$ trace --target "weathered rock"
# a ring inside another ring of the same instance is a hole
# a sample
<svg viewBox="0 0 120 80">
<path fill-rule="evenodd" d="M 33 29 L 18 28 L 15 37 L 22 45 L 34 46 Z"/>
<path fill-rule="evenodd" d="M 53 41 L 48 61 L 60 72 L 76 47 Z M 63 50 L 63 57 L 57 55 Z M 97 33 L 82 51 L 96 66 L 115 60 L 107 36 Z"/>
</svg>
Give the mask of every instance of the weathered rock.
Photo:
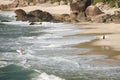
<svg viewBox="0 0 120 80">
<path fill-rule="evenodd" d="M 11 4 L 13 7 L 14 8 L 19 6 L 19 0 L 16 0 Z"/>
<path fill-rule="evenodd" d="M 47 1 L 45 0 L 36 0 L 36 3 L 45 3 Z"/>
<path fill-rule="evenodd" d="M 11 21 L 5 20 L 1 20 L 1 22 L 9 22 Z"/>
<path fill-rule="evenodd" d="M 27 21 L 34 22 L 48 21 L 52 21 L 54 19 L 52 15 L 50 13 L 41 11 L 42 10 L 36 10 L 32 11 L 27 14 L 26 13 L 24 10 L 20 9 L 16 10 L 15 12 L 17 16 L 17 20 Z"/>
<path fill-rule="evenodd" d="M 26 21 L 27 19 L 27 15 L 25 11 L 21 9 L 16 10 L 15 12 L 17 16 L 16 15 L 18 22 L 19 20 Z"/>
<path fill-rule="evenodd" d="M 114 13 L 117 13 L 112 15 L 106 14 L 102 14 L 95 16 L 92 20 L 92 21 L 100 23 L 112 23 L 110 22 L 116 23 L 120 23 L 120 13 L 118 13 L 117 11 Z"/>
<path fill-rule="evenodd" d="M 80 21 L 85 20 L 86 14 L 85 16 L 85 11 L 88 6 L 91 5 L 91 0 L 74 0 L 73 3 L 70 4 L 71 13 L 70 14 L 71 20 Z"/>
<path fill-rule="evenodd" d="M 78 14 L 79 13 L 70 13 L 70 17 L 72 22 L 78 22 L 77 18 Z"/>
<path fill-rule="evenodd" d="M 61 21 L 70 22 L 71 21 L 70 16 L 69 14 L 63 14 L 59 16 L 59 20 Z"/>
<path fill-rule="evenodd" d="M 6 5 L 0 5 L 0 10 L 4 10 L 8 9 L 8 6 Z"/>
<path fill-rule="evenodd" d="M 116 23 L 120 23 L 120 14 L 116 14 L 118 15 L 115 14 L 113 15 L 111 15 L 112 22 Z"/>
<path fill-rule="evenodd" d="M 115 4 L 117 8 L 120 8 L 120 0 L 116 0 Z"/>
<path fill-rule="evenodd" d="M 44 11 L 40 10 L 35 10 L 33 11 L 32 11 L 27 14 L 32 15 L 34 16 L 37 17 L 41 16 L 41 13 Z"/>
<path fill-rule="evenodd" d="M 103 14 L 103 12 L 97 7 L 92 5 L 88 7 L 87 8 L 85 12 L 86 16 L 89 17 L 94 17 L 98 15 Z"/>
<path fill-rule="evenodd" d="M 53 20 L 53 17 L 50 13 L 41 11 L 42 10 L 35 10 L 30 12 L 29 11 L 29 15 L 35 16 L 34 17 L 34 19 L 37 19 L 35 21 L 39 20 L 37 21 L 49 21 Z"/>
<path fill-rule="evenodd" d="M 36 23 L 32 22 L 28 25 L 34 25 Z"/>
<path fill-rule="evenodd" d="M 41 21 L 52 21 L 54 19 L 52 15 L 50 13 L 46 12 L 42 12 L 41 14 L 42 15 L 38 17 L 41 19 L 43 20 Z"/>
<path fill-rule="evenodd" d="M 33 3 L 33 0 L 26 0 L 28 2 L 28 6 L 32 1 Z"/>
<path fill-rule="evenodd" d="M 61 0 L 60 3 L 60 5 L 67 5 L 67 1 L 65 1 Z"/>
<path fill-rule="evenodd" d="M 101 23 L 108 23 L 112 21 L 111 15 L 107 14 L 102 14 L 95 16 L 93 19 L 93 16 L 91 20 L 94 22 Z"/>
<path fill-rule="evenodd" d="M 120 16 L 120 11 L 114 11 L 114 15 L 116 16 Z"/>
<path fill-rule="evenodd" d="M 91 0 L 78 0 L 74 1 L 74 2 L 70 4 L 70 8 L 73 13 L 74 11 L 77 12 L 84 12 L 86 8 L 90 5 L 91 5 Z"/>
<path fill-rule="evenodd" d="M 27 14 L 26 17 L 27 17 L 27 21 L 32 22 L 41 22 L 42 20 L 40 18 L 33 15 Z"/>
</svg>

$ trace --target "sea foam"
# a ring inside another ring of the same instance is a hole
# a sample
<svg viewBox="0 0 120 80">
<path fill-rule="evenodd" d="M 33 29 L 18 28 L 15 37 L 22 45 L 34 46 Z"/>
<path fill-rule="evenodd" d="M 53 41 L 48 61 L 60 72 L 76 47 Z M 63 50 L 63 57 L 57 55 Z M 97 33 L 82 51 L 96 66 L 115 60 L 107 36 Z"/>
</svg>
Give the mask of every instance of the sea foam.
<svg viewBox="0 0 120 80">
<path fill-rule="evenodd" d="M 63 79 L 54 75 L 49 75 L 46 73 L 41 73 L 38 77 L 33 79 L 34 80 L 66 80 L 64 79 Z"/>
</svg>

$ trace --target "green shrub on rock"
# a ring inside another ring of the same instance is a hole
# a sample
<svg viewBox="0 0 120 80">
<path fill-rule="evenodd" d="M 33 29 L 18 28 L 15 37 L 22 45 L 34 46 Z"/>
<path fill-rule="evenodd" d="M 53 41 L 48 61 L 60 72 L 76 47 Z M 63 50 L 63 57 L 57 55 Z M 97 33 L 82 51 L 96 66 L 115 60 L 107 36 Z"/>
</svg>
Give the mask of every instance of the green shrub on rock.
<svg viewBox="0 0 120 80">
<path fill-rule="evenodd" d="M 108 4 L 112 7 L 116 6 L 115 5 L 115 0 L 92 0 L 92 4 L 95 4 L 99 2 L 104 2 L 102 3 Z"/>
</svg>

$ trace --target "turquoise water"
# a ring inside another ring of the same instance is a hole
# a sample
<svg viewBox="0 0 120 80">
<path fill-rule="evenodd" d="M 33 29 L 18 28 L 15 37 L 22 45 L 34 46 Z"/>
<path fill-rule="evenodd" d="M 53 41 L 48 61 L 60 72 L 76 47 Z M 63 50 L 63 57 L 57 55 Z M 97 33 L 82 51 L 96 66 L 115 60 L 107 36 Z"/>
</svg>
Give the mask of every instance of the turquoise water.
<svg viewBox="0 0 120 80">
<path fill-rule="evenodd" d="M 78 56 L 77 53 L 82 54 L 91 50 L 92 49 L 82 48 L 75 48 L 71 47 L 71 46 L 85 42 L 89 42 L 95 38 L 92 36 L 71 36 L 81 32 L 85 30 L 81 29 L 78 29 L 76 25 L 63 23 L 58 23 L 42 22 L 42 24 L 36 22 L 36 24 L 34 25 L 28 25 L 31 23 L 27 22 L 15 21 L 14 13 L 9 11 L 10 12 L 4 11 L 0 11 L 0 21 L 4 20 L 8 20 L 11 22 L 0 22 L 0 80 L 119 80 L 120 78 L 120 67 L 117 65 L 113 66 L 104 64 L 98 64 L 91 61 L 94 59 L 103 59 L 108 57 L 104 55 L 90 55 Z M 16 51 L 17 50 L 21 49 L 21 47 L 23 51 L 23 55 L 19 55 Z"/>
</svg>

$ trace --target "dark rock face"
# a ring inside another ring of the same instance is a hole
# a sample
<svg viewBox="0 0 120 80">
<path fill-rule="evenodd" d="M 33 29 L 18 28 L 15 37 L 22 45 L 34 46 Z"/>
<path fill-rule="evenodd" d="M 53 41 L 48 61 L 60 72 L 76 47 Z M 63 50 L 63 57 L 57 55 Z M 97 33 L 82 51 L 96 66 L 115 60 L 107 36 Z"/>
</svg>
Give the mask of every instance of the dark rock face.
<svg viewBox="0 0 120 80">
<path fill-rule="evenodd" d="M 26 13 L 24 10 L 20 9 L 16 10 L 15 12 L 17 16 L 17 20 L 26 21 L 35 22 L 48 21 L 53 21 L 54 19 L 52 15 L 50 13 L 41 11 L 42 10 L 36 10 L 32 11 L 27 14 Z"/>
<path fill-rule="evenodd" d="M 40 15 L 43 11 L 39 10 L 35 10 L 30 12 L 27 14 L 32 15 L 36 17 L 39 17 Z"/>
<path fill-rule="evenodd" d="M 76 21 L 79 20 L 77 21 L 84 20 L 85 20 L 86 14 L 85 16 L 85 11 L 88 6 L 91 5 L 91 0 L 75 0 L 74 2 L 70 4 L 71 13 L 70 16 L 71 14 L 71 19 Z"/>
<path fill-rule="evenodd" d="M 35 21 L 52 21 L 53 19 L 53 17 L 50 13 L 41 11 L 42 10 L 35 10 L 28 13 L 28 15 L 30 15 L 34 17 Z M 29 18 L 29 17 L 28 16 L 28 18 Z"/>
<path fill-rule="evenodd" d="M 86 0 L 85 9 L 89 6 L 91 5 L 92 1 L 90 0 Z"/>
<path fill-rule="evenodd" d="M 1 20 L 1 22 L 9 22 L 11 21 L 5 20 Z"/>
<path fill-rule="evenodd" d="M 44 21 L 52 21 L 53 19 L 53 17 L 50 13 L 46 12 L 42 12 L 40 17 L 38 18 L 40 18 Z"/>
<path fill-rule="evenodd" d="M 17 16 L 16 16 L 18 21 L 21 20 L 22 21 L 26 21 L 27 19 L 27 15 L 25 11 L 21 9 L 16 10 L 15 12 Z"/>
<path fill-rule="evenodd" d="M 74 1 L 74 2 L 70 4 L 70 8 L 73 13 L 74 11 L 77 12 L 84 12 L 89 5 L 91 5 L 91 0 L 78 0 Z"/>
</svg>

